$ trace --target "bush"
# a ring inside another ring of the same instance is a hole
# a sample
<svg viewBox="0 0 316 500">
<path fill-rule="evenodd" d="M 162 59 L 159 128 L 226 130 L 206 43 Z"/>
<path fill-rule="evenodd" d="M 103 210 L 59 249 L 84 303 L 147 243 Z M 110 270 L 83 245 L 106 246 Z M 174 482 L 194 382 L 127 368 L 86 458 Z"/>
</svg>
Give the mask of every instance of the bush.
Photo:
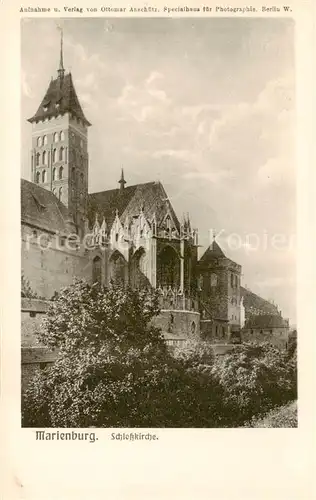
<svg viewBox="0 0 316 500">
<path fill-rule="evenodd" d="M 37 374 L 23 395 L 23 426 L 50 427 L 199 427 L 204 426 L 211 427 L 219 425 L 221 420 L 221 390 L 218 384 L 213 384 L 213 379 L 201 369 L 201 360 L 195 351 L 190 355 L 175 357 L 168 351 L 160 330 L 151 326 L 151 319 L 158 311 L 154 294 L 149 298 L 148 293 L 116 288 L 104 289 L 98 286 L 90 286 L 83 282 L 76 282 L 73 286 L 65 289 L 56 297 L 46 317 L 39 339 L 43 344 L 52 348 L 59 348 L 57 359 L 53 365 Z"/>
<path fill-rule="evenodd" d="M 257 419 L 253 419 L 249 424 L 245 425 L 246 427 L 267 428 L 288 428 L 297 427 L 298 424 L 297 419 L 297 402 L 295 401 L 286 405 L 278 407 L 267 413 L 264 417 Z"/>
<path fill-rule="evenodd" d="M 51 349 L 58 348 L 58 354 L 55 363 L 36 375 L 22 396 L 22 426 L 31 427 L 237 427 L 271 409 L 296 398 L 296 368 L 295 355 L 289 360 L 287 354 L 267 344 L 260 345 L 248 344 L 237 346 L 227 355 L 214 357 L 212 347 L 207 343 L 191 342 L 173 352 L 168 350 L 161 331 L 152 325 L 152 318 L 159 313 L 156 292 L 138 291 L 111 286 L 107 290 L 99 285 L 91 286 L 82 281 L 76 281 L 73 285 L 64 289 L 55 297 L 45 318 L 39 337 L 40 342 Z"/>
<path fill-rule="evenodd" d="M 227 426 L 235 426 L 242 425 L 256 415 L 260 415 L 275 407 L 297 398 L 296 389 L 297 385 L 296 376 L 296 367 L 294 363 L 289 363 L 286 353 L 267 343 L 258 344 L 252 343 L 247 343 L 236 347 L 229 353 L 215 359 L 212 370 L 212 374 L 222 387 L 224 391 L 223 404 Z"/>
</svg>

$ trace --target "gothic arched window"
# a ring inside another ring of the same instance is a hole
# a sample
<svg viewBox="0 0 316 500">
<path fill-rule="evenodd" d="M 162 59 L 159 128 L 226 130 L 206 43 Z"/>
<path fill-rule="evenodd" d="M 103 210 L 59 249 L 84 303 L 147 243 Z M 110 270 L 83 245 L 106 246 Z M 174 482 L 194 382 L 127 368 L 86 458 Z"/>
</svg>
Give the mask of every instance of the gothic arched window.
<svg viewBox="0 0 316 500">
<path fill-rule="evenodd" d="M 59 161 L 63 161 L 64 159 L 64 149 L 62 146 L 59 151 Z"/>
<path fill-rule="evenodd" d="M 36 175 L 36 183 L 39 184 L 40 180 L 40 172 L 37 172 Z"/>
<path fill-rule="evenodd" d="M 65 139 L 65 135 L 63 131 L 61 131 L 60 134 L 60 141 L 64 141 Z"/>
<path fill-rule="evenodd" d="M 46 181 L 46 170 L 43 170 L 42 173 L 42 182 L 45 183 Z"/>
<path fill-rule="evenodd" d="M 59 179 L 62 179 L 63 177 L 63 169 L 62 165 L 59 169 Z"/>
<path fill-rule="evenodd" d="M 59 137 L 57 132 L 55 132 L 53 136 L 53 138 L 54 142 L 58 142 Z"/>
<path fill-rule="evenodd" d="M 96 256 L 93 260 L 92 273 L 92 280 L 94 284 L 96 282 L 101 283 L 101 261 L 100 257 Z"/>
<path fill-rule="evenodd" d="M 36 154 L 36 158 L 35 162 L 36 166 L 39 166 L 40 162 L 40 153 L 38 153 Z"/>
<path fill-rule="evenodd" d="M 39 137 L 37 139 L 37 146 L 40 147 L 42 146 L 42 139 L 43 138 Z"/>
<path fill-rule="evenodd" d="M 47 153 L 45 150 L 42 155 L 42 162 L 45 166 L 47 163 Z"/>
<path fill-rule="evenodd" d="M 60 187 L 59 190 L 58 197 L 61 202 L 62 196 L 62 187 Z"/>
<path fill-rule="evenodd" d="M 46 145 L 47 145 L 47 137 L 45 134 L 43 137 L 43 144 Z"/>
<path fill-rule="evenodd" d="M 174 248 L 170 246 L 166 246 L 160 253 L 158 257 L 158 282 L 160 286 L 168 286 L 172 287 L 176 286 L 179 287 L 180 281 L 180 260 L 178 255 Z"/>
<path fill-rule="evenodd" d="M 57 151 L 55 148 L 53 151 L 52 158 L 52 162 L 55 163 L 56 163 L 57 157 Z"/>
<path fill-rule="evenodd" d="M 52 171 L 52 180 L 55 181 L 56 179 L 56 168 L 54 167 Z"/>
</svg>

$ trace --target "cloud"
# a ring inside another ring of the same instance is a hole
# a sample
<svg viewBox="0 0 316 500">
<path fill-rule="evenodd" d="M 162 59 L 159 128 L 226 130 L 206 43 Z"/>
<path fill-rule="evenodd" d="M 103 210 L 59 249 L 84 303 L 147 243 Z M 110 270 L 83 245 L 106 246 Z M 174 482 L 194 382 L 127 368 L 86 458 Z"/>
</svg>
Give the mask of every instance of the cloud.
<svg viewBox="0 0 316 500">
<path fill-rule="evenodd" d="M 150 85 L 154 82 L 160 79 L 163 79 L 164 77 L 160 72 L 156 71 L 152 71 L 148 77 L 145 82 L 147 84 L 145 85 Z"/>
<path fill-rule="evenodd" d="M 28 77 L 25 71 L 22 68 L 21 75 L 21 80 L 22 92 L 25 97 L 29 98 L 33 98 L 33 94 L 31 88 L 31 87 L 28 82 Z"/>
</svg>

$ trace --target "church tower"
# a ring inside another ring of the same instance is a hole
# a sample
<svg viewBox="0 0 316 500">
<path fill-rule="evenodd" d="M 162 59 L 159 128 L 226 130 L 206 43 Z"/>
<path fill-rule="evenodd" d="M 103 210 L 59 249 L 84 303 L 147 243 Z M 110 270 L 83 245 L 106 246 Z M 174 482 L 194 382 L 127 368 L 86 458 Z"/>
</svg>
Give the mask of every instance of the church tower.
<svg viewBox="0 0 316 500">
<path fill-rule="evenodd" d="M 51 80 L 45 95 L 35 115 L 28 120 L 32 125 L 31 178 L 32 182 L 36 183 L 48 190 L 52 191 L 61 202 L 66 205 L 76 225 L 79 236 L 83 234 L 87 208 L 88 186 L 88 127 L 91 125 L 84 115 L 75 90 L 71 73 L 65 73 L 63 61 L 63 34 L 61 30 L 60 53 L 60 61 L 57 73 L 57 78 Z"/>
</svg>

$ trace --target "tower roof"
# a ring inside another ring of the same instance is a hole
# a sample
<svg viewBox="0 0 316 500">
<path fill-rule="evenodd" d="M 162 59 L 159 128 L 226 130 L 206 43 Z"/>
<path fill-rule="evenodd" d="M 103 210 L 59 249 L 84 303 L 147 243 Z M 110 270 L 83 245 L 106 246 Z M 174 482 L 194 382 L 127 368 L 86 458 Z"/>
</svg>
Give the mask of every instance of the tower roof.
<svg viewBox="0 0 316 500">
<path fill-rule="evenodd" d="M 205 252 L 199 261 L 204 263 L 214 259 L 217 258 L 224 258 L 226 257 L 224 253 L 216 241 L 214 240 L 212 243 Z"/>
<path fill-rule="evenodd" d="M 48 118 L 51 118 L 67 112 L 72 113 L 75 117 L 81 119 L 88 127 L 92 124 L 86 119 L 78 99 L 74 86 L 71 73 L 69 73 L 64 76 L 51 80 L 51 81 L 44 97 L 37 111 L 34 116 L 28 119 L 30 123 Z"/>
</svg>

